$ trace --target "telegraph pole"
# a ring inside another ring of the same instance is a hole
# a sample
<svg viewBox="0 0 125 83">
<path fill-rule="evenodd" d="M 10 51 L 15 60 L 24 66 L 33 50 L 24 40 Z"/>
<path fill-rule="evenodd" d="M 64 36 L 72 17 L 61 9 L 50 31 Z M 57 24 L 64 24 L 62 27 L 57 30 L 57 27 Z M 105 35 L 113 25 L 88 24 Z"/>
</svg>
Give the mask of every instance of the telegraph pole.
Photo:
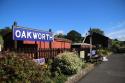
<svg viewBox="0 0 125 83">
<path fill-rule="evenodd" d="M 90 59 L 92 55 L 92 34 L 91 27 L 89 31 L 90 37 Z"/>
</svg>

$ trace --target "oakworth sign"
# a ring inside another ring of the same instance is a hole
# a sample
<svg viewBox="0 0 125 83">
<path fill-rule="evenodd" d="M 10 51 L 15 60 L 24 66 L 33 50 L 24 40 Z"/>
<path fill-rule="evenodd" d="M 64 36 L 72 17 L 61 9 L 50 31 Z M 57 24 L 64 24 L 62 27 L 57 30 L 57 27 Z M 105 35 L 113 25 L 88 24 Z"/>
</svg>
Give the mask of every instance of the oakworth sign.
<svg viewBox="0 0 125 83">
<path fill-rule="evenodd" d="M 18 27 L 20 28 L 16 27 L 13 27 L 13 40 L 24 40 L 37 41 L 47 41 L 48 42 L 53 41 L 53 36 L 52 32 L 43 31 L 32 29 L 28 29 L 24 28 L 20 27 L 22 28 Z"/>
</svg>

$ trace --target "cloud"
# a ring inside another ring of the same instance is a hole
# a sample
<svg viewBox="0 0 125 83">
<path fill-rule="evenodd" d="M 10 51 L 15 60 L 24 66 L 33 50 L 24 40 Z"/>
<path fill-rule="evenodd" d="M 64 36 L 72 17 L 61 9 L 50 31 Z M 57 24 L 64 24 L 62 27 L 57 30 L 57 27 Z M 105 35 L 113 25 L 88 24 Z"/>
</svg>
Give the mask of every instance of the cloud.
<svg viewBox="0 0 125 83">
<path fill-rule="evenodd" d="M 121 41 L 125 41 L 125 29 L 122 29 L 118 31 L 114 31 L 108 34 L 108 38 L 109 37 L 113 39 L 117 39 Z"/>
<path fill-rule="evenodd" d="M 123 41 L 125 41 L 125 36 L 121 36 L 123 37 L 118 38 L 118 40 Z"/>
<path fill-rule="evenodd" d="M 112 29 L 118 29 L 125 28 L 125 21 L 122 21 L 117 23 L 112 27 L 110 28 Z"/>
<path fill-rule="evenodd" d="M 125 34 L 125 29 L 122 29 L 118 31 L 114 31 L 108 34 L 109 37 L 121 36 Z"/>
<path fill-rule="evenodd" d="M 119 23 L 111 28 L 112 30 L 106 35 L 109 37 L 113 39 L 117 39 L 121 41 L 125 41 L 125 21 L 124 21 L 120 23 Z"/>
<path fill-rule="evenodd" d="M 64 31 L 62 30 L 58 30 L 53 34 L 61 34 L 59 33 L 64 34 Z"/>
</svg>

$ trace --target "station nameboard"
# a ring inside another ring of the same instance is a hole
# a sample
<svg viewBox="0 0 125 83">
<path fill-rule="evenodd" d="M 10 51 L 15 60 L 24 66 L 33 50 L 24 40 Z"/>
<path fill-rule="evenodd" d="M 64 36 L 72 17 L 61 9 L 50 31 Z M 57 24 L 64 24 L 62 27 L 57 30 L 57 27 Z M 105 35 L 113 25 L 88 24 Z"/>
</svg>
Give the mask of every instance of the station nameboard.
<svg viewBox="0 0 125 83">
<path fill-rule="evenodd" d="M 43 31 L 39 30 L 29 29 L 24 28 L 20 27 L 22 28 L 14 27 L 13 28 L 13 40 L 24 40 L 37 41 L 47 41 L 48 42 L 53 41 L 54 37 L 53 39 L 53 35 L 52 32 Z"/>
</svg>

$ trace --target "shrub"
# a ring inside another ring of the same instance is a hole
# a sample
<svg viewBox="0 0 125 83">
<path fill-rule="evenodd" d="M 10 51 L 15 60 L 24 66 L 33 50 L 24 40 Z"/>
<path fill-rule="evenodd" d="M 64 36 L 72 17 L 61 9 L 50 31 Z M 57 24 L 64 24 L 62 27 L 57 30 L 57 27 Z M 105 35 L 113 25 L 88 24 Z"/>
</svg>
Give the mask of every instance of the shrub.
<svg viewBox="0 0 125 83">
<path fill-rule="evenodd" d="M 102 56 L 108 56 L 112 54 L 112 52 L 110 50 L 106 49 L 100 49 L 96 51 L 98 52 L 97 53 Z"/>
<path fill-rule="evenodd" d="M 64 52 L 64 53 L 57 55 L 57 56 L 54 61 L 53 64 L 53 70 L 57 71 L 60 70 L 61 72 L 62 73 L 66 75 L 71 75 L 76 73 L 80 70 L 84 63 L 85 62 L 81 62 L 83 61 L 79 59 L 81 58 L 77 57 L 79 56 L 77 55 L 72 52 Z"/>
<path fill-rule="evenodd" d="M 8 53 L 10 54 L 5 54 L 0 57 L 0 83 L 4 83 L 2 82 L 7 83 L 41 83 L 43 80 L 43 74 L 44 72 L 42 67 L 36 63 L 34 62 L 30 59 L 26 58 L 22 56 L 17 56 L 17 55 L 13 53 Z"/>
<path fill-rule="evenodd" d="M 60 74 L 60 75 L 55 77 L 53 80 L 54 83 L 65 83 L 66 79 L 67 81 L 67 76 L 62 74 Z"/>
</svg>

